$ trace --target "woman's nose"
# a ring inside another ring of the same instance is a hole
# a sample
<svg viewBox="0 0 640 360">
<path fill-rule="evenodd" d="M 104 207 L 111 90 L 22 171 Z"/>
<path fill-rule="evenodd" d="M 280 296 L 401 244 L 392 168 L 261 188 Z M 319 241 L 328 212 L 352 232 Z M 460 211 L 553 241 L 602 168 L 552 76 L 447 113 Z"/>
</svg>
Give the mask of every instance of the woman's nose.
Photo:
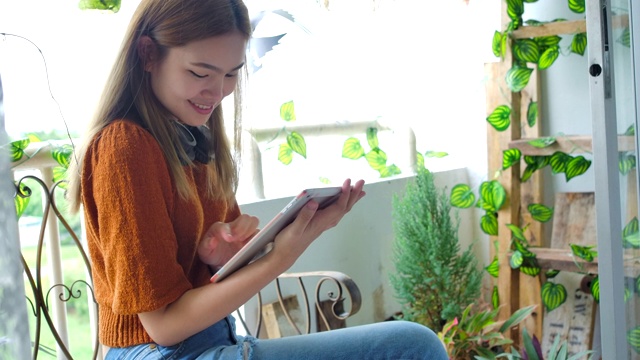
<svg viewBox="0 0 640 360">
<path fill-rule="evenodd" d="M 224 83 L 223 78 L 216 78 L 207 84 L 203 91 L 203 95 L 208 99 L 212 99 L 216 103 L 222 100 L 223 94 L 223 87 Z"/>
</svg>

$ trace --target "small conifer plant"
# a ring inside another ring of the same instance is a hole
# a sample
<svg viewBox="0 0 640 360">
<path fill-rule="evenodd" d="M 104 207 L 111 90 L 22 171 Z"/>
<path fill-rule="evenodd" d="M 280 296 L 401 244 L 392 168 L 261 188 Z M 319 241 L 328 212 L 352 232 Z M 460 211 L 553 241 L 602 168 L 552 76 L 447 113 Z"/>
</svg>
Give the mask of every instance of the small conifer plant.
<svg viewBox="0 0 640 360">
<path fill-rule="evenodd" d="M 468 305 L 479 301 L 481 294 L 482 271 L 478 269 L 477 262 L 470 245 L 465 251 L 461 252 L 458 236 L 459 220 L 457 213 L 452 218 L 450 202 L 444 191 L 439 191 L 434 184 L 433 174 L 426 169 L 421 168 L 413 181 L 409 182 L 402 197 L 393 196 L 393 226 L 395 238 L 393 245 L 392 260 L 395 266 L 395 272 L 390 274 L 390 281 L 402 306 L 402 319 L 423 324 L 438 332 L 446 322 L 460 316 Z"/>
</svg>

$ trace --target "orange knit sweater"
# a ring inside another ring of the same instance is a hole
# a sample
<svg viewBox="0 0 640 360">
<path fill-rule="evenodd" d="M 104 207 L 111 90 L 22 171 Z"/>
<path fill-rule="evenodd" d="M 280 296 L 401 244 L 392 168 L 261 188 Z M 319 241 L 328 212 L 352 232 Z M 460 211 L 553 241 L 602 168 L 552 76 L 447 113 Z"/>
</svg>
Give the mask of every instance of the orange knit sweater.
<svg viewBox="0 0 640 360">
<path fill-rule="evenodd" d="M 110 124 L 95 137 L 86 154 L 81 182 L 88 243 L 91 258 L 95 294 L 99 307 L 99 331 L 101 344 L 111 347 L 123 347 L 152 342 L 138 318 L 137 313 L 152 311 L 171 303 L 188 290 L 208 283 L 210 275 L 208 267 L 198 259 L 196 248 L 203 233 L 215 221 L 230 221 L 240 214 L 237 204 L 211 200 L 204 192 L 206 178 L 205 165 L 199 164 L 185 169 L 189 183 L 198 189 L 196 199 L 185 201 L 180 199 L 159 145 L 149 132 L 130 121 L 119 120 Z"/>
</svg>

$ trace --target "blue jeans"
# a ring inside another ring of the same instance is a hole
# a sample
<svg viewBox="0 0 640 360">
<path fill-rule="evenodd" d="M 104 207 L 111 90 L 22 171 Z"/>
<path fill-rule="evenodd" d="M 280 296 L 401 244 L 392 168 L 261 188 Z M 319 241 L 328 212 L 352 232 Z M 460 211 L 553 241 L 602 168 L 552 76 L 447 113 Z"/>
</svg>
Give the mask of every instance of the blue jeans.
<svg viewBox="0 0 640 360">
<path fill-rule="evenodd" d="M 110 348 L 104 360 L 130 360 L 134 359 L 157 360 L 197 359 L 218 360 L 238 360 L 242 359 L 263 360 L 285 360 L 289 359 L 304 360 L 329 359 L 333 360 L 348 359 L 364 359 L 415 360 L 419 359 L 438 360 L 447 360 L 448 357 L 442 344 L 433 331 L 416 323 L 404 321 L 390 321 L 298 336 L 290 336 L 285 338 L 264 340 L 248 336 L 240 337 L 235 334 L 235 319 L 228 317 L 174 346 L 165 347 L 154 344 L 146 344 L 123 348 Z"/>
</svg>

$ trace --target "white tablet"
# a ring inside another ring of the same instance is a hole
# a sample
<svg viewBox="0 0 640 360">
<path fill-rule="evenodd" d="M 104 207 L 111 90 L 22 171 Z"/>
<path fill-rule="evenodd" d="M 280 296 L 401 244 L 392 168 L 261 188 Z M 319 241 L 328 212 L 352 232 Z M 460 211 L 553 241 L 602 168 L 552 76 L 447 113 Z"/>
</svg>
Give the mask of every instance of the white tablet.
<svg viewBox="0 0 640 360">
<path fill-rule="evenodd" d="M 245 265 L 265 254 L 270 250 L 270 246 L 277 234 L 294 220 L 299 212 L 308 201 L 312 199 L 319 203 L 319 209 L 326 207 L 337 200 L 341 192 L 341 187 L 324 187 L 320 188 L 305 189 L 299 195 L 294 198 L 270 221 L 242 248 L 221 268 L 212 276 L 211 282 L 218 282 Z"/>
</svg>

